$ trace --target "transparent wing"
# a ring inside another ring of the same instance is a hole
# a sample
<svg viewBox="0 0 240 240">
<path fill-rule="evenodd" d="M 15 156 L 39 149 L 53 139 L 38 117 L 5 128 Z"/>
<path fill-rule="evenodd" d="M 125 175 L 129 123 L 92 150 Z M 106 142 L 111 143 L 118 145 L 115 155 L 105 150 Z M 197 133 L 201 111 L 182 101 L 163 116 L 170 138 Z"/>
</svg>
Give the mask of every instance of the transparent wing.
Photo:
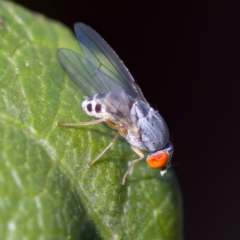
<svg viewBox="0 0 240 240">
<path fill-rule="evenodd" d="M 87 93 L 88 97 L 91 97 L 97 93 L 102 93 L 109 92 L 113 90 L 122 92 L 125 89 L 120 84 L 110 77 L 100 69 L 95 66 L 87 59 L 83 56 L 73 51 L 66 49 L 59 49 L 57 53 L 60 62 L 63 67 L 76 84 L 81 88 Z"/>
<path fill-rule="evenodd" d="M 111 47 L 107 43 L 98 33 L 88 26 L 82 23 L 74 23 L 74 29 L 79 42 L 82 49 L 86 58 L 96 67 L 112 79 L 114 79 L 116 84 L 117 82 L 124 90 L 124 91 L 134 98 L 137 98 L 146 101 L 146 100 L 140 88 L 136 83 L 128 70 Z M 114 85 L 108 86 L 112 91 L 116 90 Z"/>
</svg>

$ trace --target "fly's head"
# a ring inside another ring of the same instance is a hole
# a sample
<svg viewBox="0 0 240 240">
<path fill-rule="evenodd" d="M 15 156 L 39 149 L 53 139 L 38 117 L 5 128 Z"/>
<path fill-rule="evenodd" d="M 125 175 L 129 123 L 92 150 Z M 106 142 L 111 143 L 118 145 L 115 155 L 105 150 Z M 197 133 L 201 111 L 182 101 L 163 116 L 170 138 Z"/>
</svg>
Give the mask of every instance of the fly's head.
<svg viewBox="0 0 240 240">
<path fill-rule="evenodd" d="M 170 166 L 170 164 L 174 149 L 172 144 L 171 142 L 167 142 L 169 143 L 162 149 L 148 155 L 147 159 L 147 163 L 151 168 L 160 169 L 160 175 L 163 176 L 167 171 L 167 170 Z"/>
</svg>

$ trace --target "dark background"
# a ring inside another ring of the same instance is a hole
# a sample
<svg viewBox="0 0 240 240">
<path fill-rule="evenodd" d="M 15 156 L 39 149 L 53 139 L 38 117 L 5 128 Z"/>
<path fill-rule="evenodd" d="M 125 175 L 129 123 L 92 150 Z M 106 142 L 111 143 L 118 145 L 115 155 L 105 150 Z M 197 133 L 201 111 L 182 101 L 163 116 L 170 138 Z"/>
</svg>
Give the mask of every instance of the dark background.
<svg viewBox="0 0 240 240">
<path fill-rule="evenodd" d="M 168 123 L 175 148 L 173 164 L 181 186 L 184 203 L 184 235 L 186 240 L 223 239 L 240 240 L 240 192 L 239 187 L 240 179 L 239 138 L 240 134 L 239 125 L 240 115 L 239 111 L 240 65 L 240 2 L 235 4 L 209 1 L 209 3 L 197 3 L 193 1 L 185 3 L 166 3 L 167 1 L 79 1 L 70 0 L 48 1 L 34 1 L 20 0 L 15 2 L 62 22 L 72 28 L 74 22 L 82 21 L 93 27 L 110 44 L 127 66 L 139 84 L 150 103 L 159 110 Z"/>
</svg>

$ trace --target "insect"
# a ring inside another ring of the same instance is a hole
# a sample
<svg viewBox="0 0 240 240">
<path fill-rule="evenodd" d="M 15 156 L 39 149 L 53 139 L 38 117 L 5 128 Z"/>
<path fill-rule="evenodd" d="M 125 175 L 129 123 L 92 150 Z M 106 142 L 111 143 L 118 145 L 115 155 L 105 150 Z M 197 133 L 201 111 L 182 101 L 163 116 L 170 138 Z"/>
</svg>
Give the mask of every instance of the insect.
<svg viewBox="0 0 240 240">
<path fill-rule="evenodd" d="M 137 159 L 131 161 L 122 181 L 123 186 L 132 165 L 144 159 L 144 155 L 141 150 L 149 151 L 146 161 L 151 168 L 160 168 L 160 175 L 164 175 L 170 165 L 170 161 L 173 154 L 173 146 L 169 139 L 169 131 L 166 123 L 162 117 L 157 111 L 150 107 L 141 90 L 126 67 L 114 51 L 97 32 L 88 26 L 82 23 L 75 23 L 74 28 L 76 35 L 82 49 L 84 56 L 68 49 L 59 49 L 57 53 L 60 62 L 62 66 L 76 84 L 85 91 L 88 97 L 82 104 L 83 110 L 90 116 L 98 119 L 89 122 L 71 123 L 56 123 L 60 126 L 89 126 L 104 122 L 112 129 L 117 130 L 117 134 L 108 146 L 93 160 L 87 165 L 90 167 L 116 142 L 119 136 L 123 136 L 130 145 L 133 151 L 138 155 Z"/>
</svg>

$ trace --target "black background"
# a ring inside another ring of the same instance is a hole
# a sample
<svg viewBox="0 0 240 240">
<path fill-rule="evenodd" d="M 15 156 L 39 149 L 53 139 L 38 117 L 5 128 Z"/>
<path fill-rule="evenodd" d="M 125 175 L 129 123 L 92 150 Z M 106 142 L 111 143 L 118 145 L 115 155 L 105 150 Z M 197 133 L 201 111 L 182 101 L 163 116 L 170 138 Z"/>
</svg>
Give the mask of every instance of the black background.
<svg viewBox="0 0 240 240">
<path fill-rule="evenodd" d="M 167 121 L 175 148 L 173 164 L 181 186 L 184 203 L 184 235 L 186 240 L 219 239 L 240 240 L 240 205 L 239 174 L 239 125 L 240 115 L 239 110 L 240 100 L 240 5 L 221 1 L 205 3 L 197 3 L 193 1 L 185 3 L 164 1 L 78 1 L 74 0 L 44 1 L 33 1 L 21 0 L 17 2 L 35 11 L 62 22 L 72 28 L 74 22 L 82 22 L 86 23 L 96 30 L 110 44 L 127 66 L 139 84 L 147 98 L 153 107 L 157 108 Z"/>
</svg>

